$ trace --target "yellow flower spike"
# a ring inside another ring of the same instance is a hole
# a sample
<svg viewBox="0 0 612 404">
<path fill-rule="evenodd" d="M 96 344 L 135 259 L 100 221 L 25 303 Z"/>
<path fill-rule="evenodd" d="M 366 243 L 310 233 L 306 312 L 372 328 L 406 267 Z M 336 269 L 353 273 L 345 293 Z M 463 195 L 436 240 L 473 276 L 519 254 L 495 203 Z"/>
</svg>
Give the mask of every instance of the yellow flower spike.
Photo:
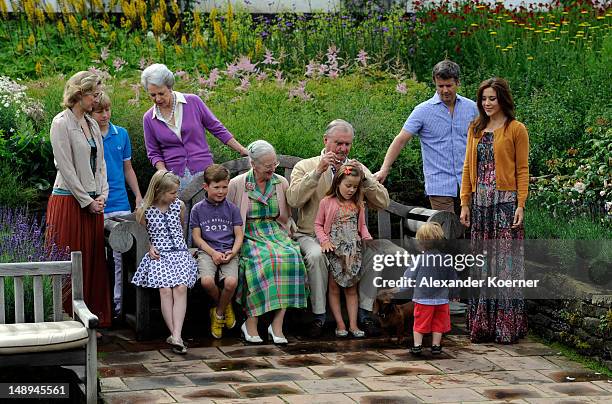
<svg viewBox="0 0 612 404">
<path fill-rule="evenodd" d="M 20 40 L 20 43 L 19 41 L 16 47 L 16 52 L 18 53 L 22 53 L 23 51 L 23 44 Z"/>
<path fill-rule="evenodd" d="M 112 31 L 110 34 L 109 38 L 111 42 L 115 42 L 117 34 L 116 35 L 116 31 Z"/>
<path fill-rule="evenodd" d="M 534 57 L 533 56 L 529 56 L 528 55 L 527 60 L 534 60 Z"/>
<path fill-rule="evenodd" d="M 78 24 L 73 14 L 70 14 L 68 18 L 68 21 L 70 26 L 73 31 L 74 32 L 78 32 Z"/>
<path fill-rule="evenodd" d="M 134 43 L 136 47 L 140 47 L 142 43 L 142 41 L 141 41 L 139 36 L 135 36 L 133 40 Z"/>
<path fill-rule="evenodd" d="M 175 43 L 174 47 L 176 55 L 181 56 L 179 55 L 183 55 L 184 52 L 183 51 L 180 45 L 176 44 Z"/>
<path fill-rule="evenodd" d="M 156 47 L 159 55 L 162 56 L 164 53 L 164 49 L 163 45 L 159 39 L 157 39 L 156 42 Z"/>
<path fill-rule="evenodd" d="M 497 35 L 497 32 L 496 31 L 493 31 L 489 32 L 489 34 L 495 36 L 493 35 Z"/>
<path fill-rule="evenodd" d="M 30 47 L 34 47 L 36 43 L 36 41 L 35 37 L 33 33 L 30 33 L 29 37 L 28 38 L 28 44 Z"/>
<path fill-rule="evenodd" d="M 181 13 L 180 14 L 180 9 L 176 0 L 173 0 L 171 6 L 172 9 L 175 16 L 179 16 Z"/>
<path fill-rule="evenodd" d="M 45 22 L 45 15 L 42 9 L 38 8 L 37 8 L 35 12 L 38 25 L 43 26 Z"/>
<path fill-rule="evenodd" d="M 6 19 L 8 16 L 8 10 L 6 2 L 3 0 L 1 1 L 0 2 L 0 14 L 2 15 L 3 19 Z"/>
<path fill-rule="evenodd" d="M 83 19 L 81 22 L 81 27 L 83 31 L 87 31 L 88 29 L 88 23 L 87 19 Z"/>
<path fill-rule="evenodd" d="M 538 33 L 542 33 L 542 30 L 536 30 L 533 32 Z"/>
<path fill-rule="evenodd" d="M 140 19 L 140 25 L 143 31 L 146 31 L 148 27 L 148 24 L 144 16 L 141 16 Z"/>
<path fill-rule="evenodd" d="M 42 74 L 42 65 L 40 61 L 37 61 L 36 65 L 35 66 L 35 71 L 37 76 L 41 76 Z"/>
<path fill-rule="evenodd" d="M 108 31 L 110 27 L 108 23 L 106 21 L 102 20 L 101 23 L 103 30 Z"/>
<path fill-rule="evenodd" d="M 165 32 L 168 33 L 172 31 L 171 27 L 169 23 L 170 22 L 166 22 L 164 28 Z"/>
<path fill-rule="evenodd" d="M 177 35 L 178 32 L 180 28 L 181 22 L 180 24 L 180 20 L 177 20 L 172 28 L 172 31 L 171 31 L 173 35 Z"/>
<path fill-rule="evenodd" d="M 235 46 L 238 40 L 239 36 L 237 32 L 235 31 L 233 31 L 230 38 L 231 43 Z"/>
<path fill-rule="evenodd" d="M 512 49 L 514 47 L 512 45 L 508 45 L 507 47 L 508 49 Z"/>
<path fill-rule="evenodd" d="M 262 53 L 263 49 L 263 44 L 261 38 L 258 37 L 255 42 L 255 55 L 259 56 Z"/>
<path fill-rule="evenodd" d="M 65 27 L 62 21 L 63 20 L 58 20 L 57 24 L 57 28 L 59 33 L 61 36 L 65 35 Z"/>
<path fill-rule="evenodd" d="M 216 22 L 216 17 L 218 12 L 216 8 L 214 6 L 210 12 L 209 16 L 209 20 L 212 24 L 215 20 Z"/>
<path fill-rule="evenodd" d="M 89 31 L 88 29 L 90 36 L 91 36 L 95 39 L 99 38 L 98 37 L 98 34 L 92 26 L 89 26 Z"/>
<path fill-rule="evenodd" d="M 181 45 L 185 46 L 187 43 L 187 39 L 185 35 L 183 34 L 181 37 Z"/>
<path fill-rule="evenodd" d="M 201 24 L 201 14 L 199 10 L 195 10 L 193 13 L 193 17 L 194 27 L 199 28 Z"/>
<path fill-rule="evenodd" d="M 501 46 L 500 45 L 496 45 L 496 48 L 501 48 Z"/>
<path fill-rule="evenodd" d="M 500 50 L 503 52 L 506 52 L 510 49 L 504 48 Z"/>
</svg>

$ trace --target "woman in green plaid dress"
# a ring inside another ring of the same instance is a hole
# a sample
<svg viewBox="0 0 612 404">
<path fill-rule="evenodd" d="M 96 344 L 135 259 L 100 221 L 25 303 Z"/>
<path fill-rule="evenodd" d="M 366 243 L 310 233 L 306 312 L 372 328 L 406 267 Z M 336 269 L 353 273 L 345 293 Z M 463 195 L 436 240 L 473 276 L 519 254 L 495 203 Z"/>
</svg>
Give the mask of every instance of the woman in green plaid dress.
<svg viewBox="0 0 612 404">
<path fill-rule="evenodd" d="M 252 169 L 246 173 L 233 178 L 230 183 L 228 198 L 240 208 L 245 228 L 245 235 L 241 252 L 237 298 L 248 316 L 241 329 L 247 342 L 262 342 L 257 332 L 258 317 L 270 311 L 276 311 L 274 319 L 268 329 L 268 334 L 275 343 L 288 343 L 283 334 L 282 328 L 286 308 L 305 308 L 307 304 L 307 295 L 305 285 L 305 268 L 299 247 L 289 236 L 289 209 L 286 202 L 285 193 L 288 183 L 286 179 L 273 173 L 278 165 L 274 148 L 267 142 L 261 140 L 251 143 L 248 148 Z"/>
</svg>

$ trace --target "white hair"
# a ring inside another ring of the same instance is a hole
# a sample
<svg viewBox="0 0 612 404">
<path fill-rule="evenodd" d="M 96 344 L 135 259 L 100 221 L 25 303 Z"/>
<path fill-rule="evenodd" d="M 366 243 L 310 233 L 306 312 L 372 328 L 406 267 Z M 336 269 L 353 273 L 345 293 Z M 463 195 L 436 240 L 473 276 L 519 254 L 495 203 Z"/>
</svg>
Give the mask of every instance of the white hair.
<svg viewBox="0 0 612 404">
<path fill-rule="evenodd" d="M 352 125 L 348 122 L 342 119 L 335 119 L 329 123 L 325 131 L 325 136 L 330 136 L 337 131 L 342 131 L 347 132 L 354 136 L 354 129 Z"/>
<path fill-rule="evenodd" d="M 264 156 L 272 154 L 276 156 L 276 152 L 273 146 L 268 142 L 264 140 L 257 140 L 247 145 L 248 155 L 250 162 L 257 162 Z"/>
<path fill-rule="evenodd" d="M 175 79 L 173 73 L 168 69 L 166 65 L 162 64 L 153 64 L 144 69 L 141 75 L 141 84 L 147 92 L 149 85 L 153 85 L 159 87 L 165 86 L 171 89 L 175 83 Z"/>
</svg>

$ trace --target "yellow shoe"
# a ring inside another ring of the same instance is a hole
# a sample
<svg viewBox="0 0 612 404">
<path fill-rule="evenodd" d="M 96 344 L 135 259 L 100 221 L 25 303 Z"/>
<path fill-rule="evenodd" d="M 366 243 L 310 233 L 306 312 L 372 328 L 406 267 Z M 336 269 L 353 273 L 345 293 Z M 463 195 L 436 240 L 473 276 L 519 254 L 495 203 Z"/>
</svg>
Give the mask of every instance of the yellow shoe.
<svg viewBox="0 0 612 404">
<path fill-rule="evenodd" d="M 225 310 L 225 326 L 229 329 L 233 328 L 235 326 L 236 322 L 235 314 L 234 314 L 231 301 L 229 302 Z"/>
<path fill-rule="evenodd" d="M 222 337 L 222 330 L 225 323 L 225 319 L 223 318 L 219 319 L 216 313 L 216 307 L 214 307 L 210 309 L 211 328 L 211 334 L 214 338 L 219 339 Z"/>
</svg>

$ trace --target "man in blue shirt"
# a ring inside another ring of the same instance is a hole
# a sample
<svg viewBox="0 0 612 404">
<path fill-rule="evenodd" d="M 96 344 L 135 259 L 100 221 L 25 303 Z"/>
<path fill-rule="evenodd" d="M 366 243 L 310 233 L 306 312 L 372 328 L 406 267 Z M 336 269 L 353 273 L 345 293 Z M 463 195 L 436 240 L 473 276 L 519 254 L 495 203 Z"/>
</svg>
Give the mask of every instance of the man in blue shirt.
<svg viewBox="0 0 612 404">
<path fill-rule="evenodd" d="M 453 212 L 455 211 L 455 199 L 458 199 L 467 140 L 467 133 L 470 122 L 478 115 L 478 110 L 475 102 L 457 94 L 460 70 L 457 64 L 449 60 L 443 60 L 434 66 L 432 74 L 437 93 L 430 99 L 418 105 L 411 113 L 400 132 L 395 138 L 389 147 L 380 170 L 374 175 L 381 184 L 388 175 L 391 167 L 408 141 L 414 136 L 420 137 L 425 183 L 425 191 L 430 201 L 432 209 Z"/>
<path fill-rule="evenodd" d="M 142 199 L 136 175 L 131 163 L 131 146 L 129 137 L 125 128 L 113 125 L 110 121 L 111 115 L 111 101 L 107 94 L 102 93 L 91 114 L 98 124 L 103 137 L 104 157 L 106 164 L 109 194 L 104 211 L 105 220 L 110 217 L 127 215 L 131 213 L 126 187 L 126 181 L 134 194 L 136 206 L 140 206 Z M 122 268 L 121 253 L 113 252 L 115 268 L 115 280 L 113 297 L 115 315 L 119 315 L 122 309 L 121 304 L 122 287 L 121 283 L 122 277 Z"/>
</svg>

